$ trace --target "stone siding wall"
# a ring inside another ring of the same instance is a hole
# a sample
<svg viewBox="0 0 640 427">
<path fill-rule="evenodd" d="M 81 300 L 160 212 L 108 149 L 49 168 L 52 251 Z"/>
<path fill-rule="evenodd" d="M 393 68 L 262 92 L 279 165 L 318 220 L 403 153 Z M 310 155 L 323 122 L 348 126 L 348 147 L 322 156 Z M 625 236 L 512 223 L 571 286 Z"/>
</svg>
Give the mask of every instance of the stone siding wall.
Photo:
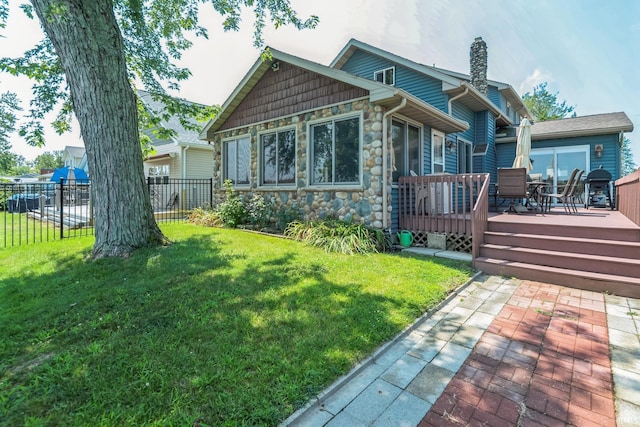
<svg viewBox="0 0 640 427">
<path fill-rule="evenodd" d="M 267 122 L 218 133 L 214 141 L 214 176 L 216 184 L 216 200 L 223 200 L 224 190 L 222 183 L 222 142 L 227 139 L 249 135 L 251 142 L 251 169 L 249 186 L 234 188 L 246 202 L 256 194 L 261 195 L 277 209 L 298 207 L 304 220 L 320 219 L 333 216 L 342 219 L 366 224 L 378 228 L 383 227 L 382 174 L 382 132 L 383 108 L 372 104 L 364 100 L 359 100 Z M 308 153 L 308 139 L 309 123 L 324 119 L 333 118 L 348 117 L 352 115 L 360 114 L 362 135 L 361 144 L 362 152 L 361 159 L 362 185 L 336 186 L 309 186 Z M 296 186 L 280 187 L 260 187 L 258 180 L 258 163 L 259 135 L 265 131 L 296 127 Z"/>
</svg>

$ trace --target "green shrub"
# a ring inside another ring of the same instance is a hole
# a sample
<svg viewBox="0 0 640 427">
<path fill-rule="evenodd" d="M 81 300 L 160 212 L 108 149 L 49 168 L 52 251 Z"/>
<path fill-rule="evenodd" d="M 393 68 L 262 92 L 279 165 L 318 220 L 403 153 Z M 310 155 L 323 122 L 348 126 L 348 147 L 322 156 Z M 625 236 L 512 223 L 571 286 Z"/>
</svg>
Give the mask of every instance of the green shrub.
<svg viewBox="0 0 640 427">
<path fill-rule="evenodd" d="M 187 218 L 189 222 L 194 224 L 199 225 L 210 227 L 221 227 L 223 224 L 219 214 L 215 211 L 211 209 L 195 208 L 191 212 Z"/>
<path fill-rule="evenodd" d="M 332 219 L 318 221 L 306 222 L 295 221 L 289 224 L 284 232 L 285 235 L 294 239 L 306 242 L 311 245 L 322 248 L 329 252 L 336 252 L 348 254 L 362 253 L 363 254 L 384 251 L 386 247 L 384 235 L 382 231 L 371 228 L 362 224 L 356 224 L 344 221 Z"/>
<path fill-rule="evenodd" d="M 276 214 L 277 218 L 276 223 L 276 228 L 281 231 L 284 231 L 288 226 L 290 224 L 301 219 L 301 214 L 299 206 L 289 206 L 285 205 L 280 208 Z"/>
<path fill-rule="evenodd" d="M 220 204 L 217 211 L 224 225 L 228 227 L 235 228 L 239 225 L 247 223 L 248 218 L 248 214 L 247 210 L 239 196 L 233 189 L 231 180 L 225 180 L 224 183 L 226 197 L 224 202 Z"/>
<path fill-rule="evenodd" d="M 271 218 L 273 211 L 272 206 L 265 201 L 264 197 L 257 194 L 255 194 L 252 198 L 249 203 L 248 211 L 248 215 L 249 223 L 256 226 L 260 228 L 267 228 L 271 223 Z"/>
</svg>

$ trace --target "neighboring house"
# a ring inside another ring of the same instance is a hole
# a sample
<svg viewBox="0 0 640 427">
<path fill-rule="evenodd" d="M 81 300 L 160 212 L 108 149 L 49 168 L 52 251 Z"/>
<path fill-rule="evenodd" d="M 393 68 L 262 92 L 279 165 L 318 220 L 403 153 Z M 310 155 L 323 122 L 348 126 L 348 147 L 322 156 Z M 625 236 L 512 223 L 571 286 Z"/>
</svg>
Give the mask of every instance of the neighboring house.
<svg viewBox="0 0 640 427">
<path fill-rule="evenodd" d="M 272 49 L 272 60 L 258 59 L 222 107 L 220 114 L 206 125 L 200 136 L 215 146 L 213 174 L 218 188 L 225 179 L 232 179 L 236 190 L 244 194 L 260 194 L 276 205 L 299 206 L 306 219 L 333 216 L 395 231 L 398 226 L 398 177 L 413 174 L 459 174 L 489 172 L 495 183 L 497 166 L 510 166 L 515 156 L 514 139 L 510 139 L 522 117 L 532 118 L 517 92 L 508 84 L 487 80 L 487 45 L 478 37 L 471 46 L 471 73 L 467 75 L 420 64 L 352 39 L 328 67 Z M 505 133 L 504 144 L 496 144 L 496 136 Z M 566 134 L 573 139 L 591 134 L 583 134 Z M 604 154 L 614 155 L 616 150 L 604 148 Z M 548 125 L 539 122 L 531 129 L 542 128 Z M 615 132 L 627 131 L 630 127 L 624 126 Z M 594 132 L 602 126 L 592 123 Z M 551 137 L 554 131 L 543 131 Z"/>
<path fill-rule="evenodd" d="M 83 169 L 86 172 L 88 172 L 88 166 L 87 160 L 86 151 L 84 147 L 72 146 L 65 146 L 63 153 L 63 163 L 65 167 L 70 167 Z"/>
<path fill-rule="evenodd" d="M 145 177 L 156 178 L 160 181 L 165 178 L 198 179 L 211 178 L 213 167 L 213 147 L 199 139 L 199 132 L 185 129 L 177 117 L 171 117 L 170 119 L 162 122 L 160 126 L 174 131 L 175 135 L 167 139 L 160 139 L 151 131 L 145 132 L 151 140 L 151 144 L 156 152 L 144 160 L 144 167 Z M 150 93 L 138 89 L 137 93 L 140 99 L 151 114 L 162 112 L 165 107 L 162 103 L 153 99 Z"/>
</svg>

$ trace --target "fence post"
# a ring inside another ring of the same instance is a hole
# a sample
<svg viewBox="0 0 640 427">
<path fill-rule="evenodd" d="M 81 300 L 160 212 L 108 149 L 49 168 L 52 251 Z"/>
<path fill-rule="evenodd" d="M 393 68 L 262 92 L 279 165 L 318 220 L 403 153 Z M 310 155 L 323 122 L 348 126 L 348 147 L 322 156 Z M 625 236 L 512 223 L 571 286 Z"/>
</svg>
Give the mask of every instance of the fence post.
<svg viewBox="0 0 640 427">
<path fill-rule="evenodd" d="M 59 183 L 60 187 L 60 197 L 59 201 L 60 211 L 60 239 L 62 240 L 64 237 L 64 226 L 63 222 L 64 212 L 64 179 L 62 176 Z"/>
<path fill-rule="evenodd" d="M 209 190 L 210 196 L 209 205 L 210 209 L 213 209 L 213 198 L 214 200 L 213 193 L 213 189 L 214 185 L 213 184 L 214 180 L 213 176 L 209 181 L 210 181 L 210 192 Z"/>
</svg>

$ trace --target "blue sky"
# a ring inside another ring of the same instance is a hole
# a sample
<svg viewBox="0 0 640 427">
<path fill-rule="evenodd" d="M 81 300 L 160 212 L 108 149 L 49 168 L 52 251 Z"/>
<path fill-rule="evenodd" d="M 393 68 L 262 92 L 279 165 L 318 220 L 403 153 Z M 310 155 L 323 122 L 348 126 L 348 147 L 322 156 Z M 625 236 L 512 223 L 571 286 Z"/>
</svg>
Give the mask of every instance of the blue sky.
<svg viewBox="0 0 640 427">
<path fill-rule="evenodd" d="M 548 82 L 548 89 L 573 106 L 579 116 L 610 112 L 625 111 L 636 129 L 640 128 L 640 80 L 637 76 L 640 69 L 640 2 L 632 0 L 574 0 L 554 1 L 486 0 L 482 1 L 402 0 L 291 0 L 292 4 L 302 17 L 314 13 L 320 17 L 319 28 L 300 32 L 292 29 L 266 30 L 265 43 L 275 48 L 317 62 L 328 65 L 350 38 L 354 38 L 421 63 L 467 73 L 469 66 L 469 48 L 475 37 L 480 36 L 487 42 L 489 59 L 488 78 L 511 84 L 521 95 L 532 90 L 537 83 Z M 221 19 L 212 12 L 204 12 L 201 17 L 210 30 L 210 40 L 201 40 L 183 57 L 182 64 L 189 67 L 194 76 L 183 84 L 179 96 L 190 100 L 207 104 L 222 104 L 258 57 L 259 51 L 253 48 L 250 13 L 240 33 L 224 33 L 221 29 Z M 38 39 L 39 25 L 23 17 L 21 12 L 13 7 L 8 26 L 0 39 L 0 55 L 19 55 Z M 45 150 L 29 148 L 16 136 L 12 141 L 13 151 L 32 158 L 42 151 L 63 149 L 65 145 L 81 145 L 77 129 L 71 134 L 60 137 L 51 132 L 47 134 L 49 142 Z M 28 105 L 30 83 L 0 74 L 0 91 L 15 90 L 24 99 L 23 106 Z M 626 135 L 631 140 L 636 163 L 640 166 L 640 129 Z"/>
</svg>

